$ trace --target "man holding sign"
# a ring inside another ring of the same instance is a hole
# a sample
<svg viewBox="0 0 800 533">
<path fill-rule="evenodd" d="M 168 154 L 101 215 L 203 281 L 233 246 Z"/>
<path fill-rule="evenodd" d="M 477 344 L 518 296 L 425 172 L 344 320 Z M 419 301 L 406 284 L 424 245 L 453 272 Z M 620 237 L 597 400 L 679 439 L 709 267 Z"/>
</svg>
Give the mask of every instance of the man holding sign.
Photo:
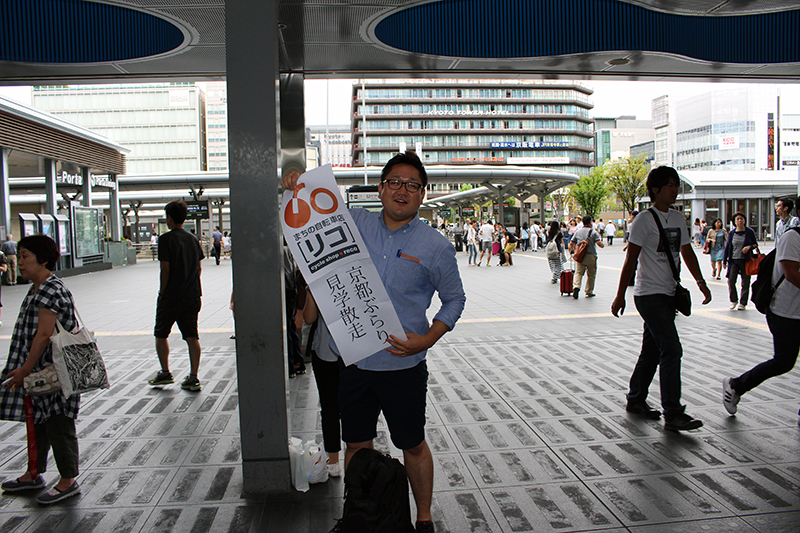
<svg viewBox="0 0 800 533">
<path fill-rule="evenodd" d="M 426 353 L 459 319 L 466 301 L 453 248 L 449 241 L 419 219 L 418 210 L 424 198 L 427 181 L 426 171 L 414 152 L 409 151 L 392 158 L 382 170 L 378 192 L 384 209 L 378 213 L 356 208 L 350 212 L 405 332 L 406 340 L 389 334 L 384 349 L 348 366 L 341 365 L 339 397 L 343 439 L 346 443 L 345 469 L 353 455 L 361 448 L 372 448 L 377 432 L 378 415 L 383 411 L 393 443 L 403 451 L 405 465 L 417 507 L 417 531 L 434 531 L 430 511 L 433 487 L 433 459 L 424 434 L 428 370 L 425 359 Z M 300 172 L 292 171 L 280 182 L 284 189 L 294 192 L 302 178 Z M 442 305 L 432 323 L 428 323 L 426 313 L 434 293 L 438 293 Z"/>
</svg>

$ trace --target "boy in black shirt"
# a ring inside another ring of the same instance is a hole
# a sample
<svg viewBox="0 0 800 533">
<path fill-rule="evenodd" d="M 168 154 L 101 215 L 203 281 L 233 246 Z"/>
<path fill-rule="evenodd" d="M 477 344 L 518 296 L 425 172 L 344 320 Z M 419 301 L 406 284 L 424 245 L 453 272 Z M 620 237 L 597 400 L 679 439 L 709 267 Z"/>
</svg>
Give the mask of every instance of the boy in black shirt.
<svg viewBox="0 0 800 533">
<path fill-rule="evenodd" d="M 201 306 L 201 262 L 204 256 L 198 239 L 182 227 L 187 215 L 187 205 L 181 200 L 175 200 L 165 206 L 167 225 L 171 231 L 161 235 L 158 241 L 158 258 L 160 262 L 160 287 L 157 306 L 154 334 L 156 338 L 156 349 L 162 369 L 153 379 L 148 381 L 151 386 L 173 383 L 173 377 L 169 369 L 169 347 L 168 338 L 173 324 L 177 323 L 182 335 L 188 346 L 190 361 L 190 373 L 180 385 L 184 390 L 199 391 L 201 386 L 197 376 L 201 352 L 198 329 L 198 316 Z"/>
</svg>

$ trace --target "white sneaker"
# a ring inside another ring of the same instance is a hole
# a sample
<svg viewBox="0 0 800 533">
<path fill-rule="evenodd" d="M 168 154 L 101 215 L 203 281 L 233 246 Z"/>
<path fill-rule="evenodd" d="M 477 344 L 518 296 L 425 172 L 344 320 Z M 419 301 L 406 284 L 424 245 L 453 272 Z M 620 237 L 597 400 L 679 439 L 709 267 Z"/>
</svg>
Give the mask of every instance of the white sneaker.
<svg viewBox="0 0 800 533">
<path fill-rule="evenodd" d="M 737 406 L 740 400 L 741 396 L 734 391 L 731 385 L 732 378 L 724 378 L 722 382 L 723 394 L 723 405 L 730 415 L 736 414 L 738 409 Z"/>
<path fill-rule="evenodd" d="M 336 463 L 327 463 L 327 470 L 329 477 L 341 477 L 341 466 L 339 462 Z"/>
<path fill-rule="evenodd" d="M 737 304 L 738 303 L 734 302 L 730 304 L 730 309 L 732 310 L 736 309 L 737 305 Z"/>
<path fill-rule="evenodd" d="M 740 303 L 737 308 L 739 310 L 744 310 L 746 309 L 746 305 Z"/>
</svg>

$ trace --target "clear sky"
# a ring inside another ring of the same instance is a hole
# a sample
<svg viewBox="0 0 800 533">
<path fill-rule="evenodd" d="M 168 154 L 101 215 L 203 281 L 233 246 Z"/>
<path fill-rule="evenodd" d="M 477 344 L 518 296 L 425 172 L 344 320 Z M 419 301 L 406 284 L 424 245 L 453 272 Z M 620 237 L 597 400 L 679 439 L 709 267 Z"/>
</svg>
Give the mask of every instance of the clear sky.
<svg viewBox="0 0 800 533">
<path fill-rule="evenodd" d="M 728 82 L 707 83 L 689 82 L 610 81 L 583 81 L 595 90 L 592 99 L 595 106 L 591 114 L 595 117 L 617 117 L 623 115 L 634 115 L 641 120 L 649 120 L 651 99 L 668 94 L 672 103 L 676 102 L 696 94 L 701 94 L 725 86 L 736 85 Z M 310 125 L 324 125 L 327 120 L 330 125 L 344 125 L 350 122 L 350 109 L 351 87 L 354 80 L 307 80 L 305 85 L 306 97 L 306 123 Z M 30 105 L 30 87 L 0 87 L 0 94 Z"/>
</svg>

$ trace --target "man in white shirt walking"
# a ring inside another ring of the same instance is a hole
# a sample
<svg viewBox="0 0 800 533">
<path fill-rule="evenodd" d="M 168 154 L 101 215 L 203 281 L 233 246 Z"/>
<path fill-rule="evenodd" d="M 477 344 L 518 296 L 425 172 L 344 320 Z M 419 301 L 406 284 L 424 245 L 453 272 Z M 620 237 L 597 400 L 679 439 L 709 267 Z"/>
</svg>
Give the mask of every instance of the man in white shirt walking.
<svg viewBox="0 0 800 533">
<path fill-rule="evenodd" d="M 681 402 L 681 369 L 682 347 L 675 323 L 676 314 L 675 295 L 677 285 L 667 254 L 671 254 L 675 265 L 679 270 L 681 257 L 705 298 L 703 304 L 709 303 L 712 297 L 704 279 L 690 241 L 683 215 L 669 207 L 676 199 L 679 187 L 679 177 L 674 168 L 661 166 L 650 171 L 646 184 L 654 208 L 638 215 L 631 224 L 626 256 L 622 269 L 616 297 L 611 308 L 614 317 L 625 310 L 625 293 L 638 260 L 639 265 L 634 288 L 634 303 L 644 322 L 642 348 L 630 380 L 626 411 L 649 419 L 658 420 L 662 413 L 646 404 L 649 387 L 658 369 L 666 430 L 675 431 L 701 428 L 703 423 L 687 414 Z M 663 238 L 656 220 L 663 226 Z"/>
<path fill-rule="evenodd" d="M 494 226 L 490 221 L 486 221 L 480 228 L 478 233 L 480 238 L 481 250 L 480 256 L 476 265 L 480 266 L 485 252 L 488 252 L 487 257 L 486 266 L 490 266 L 490 261 L 492 253 L 492 245 L 494 233 Z"/>
<path fill-rule="evenodd" d="M 772 284 L 775 288 L 774 297 L 766 315 L 767 322 L 773 337 L 774 354 L 772 359 L 762 362 L 736 378 L 728 377 L 723 380 L 723 405 L 730 415 L 736 414 L 741 396 L 770 378 L 789 372 L 795 365 L 800 349 L 800 337 L 797 333 L 800 328 L 800 231 L 796 228 L 785 232 L 777 243 L 775 262 L 772 274 Z"/>
</svg>

